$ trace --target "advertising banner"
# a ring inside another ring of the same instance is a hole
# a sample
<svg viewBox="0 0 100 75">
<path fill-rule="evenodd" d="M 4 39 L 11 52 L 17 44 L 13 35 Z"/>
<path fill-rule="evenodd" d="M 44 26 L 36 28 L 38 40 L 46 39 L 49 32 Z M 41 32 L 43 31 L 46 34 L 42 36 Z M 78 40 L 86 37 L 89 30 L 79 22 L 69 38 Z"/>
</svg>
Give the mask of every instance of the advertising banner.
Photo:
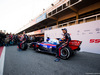
<svg viewBox="0 0 100 75">
<path fill-rule="evenodd" d="M 36 24 L 36 19 L 32 19 L 30 22 L 30 26 L 32 26 L 32 25 Z"/>
<path fill-rule="evenodd" d="M 68 32 L 69 33 L 70 33 L 72 41 L 73 40 L 78 40 L 82 41 L 81 47 L 81 51 L 89 52 L 96 53 L 100 54 L 100 20 L 96 21 L 94 21 L 80 24 L 71 26 L 65 27 L 64 28 L 67 28 Z M 63 28 L 58 28 L 58 29 L 51 30 L 47 31 L 45 31 L 45 40 L 47 37 L 54 38 L 62 38 L 63 37 L 62 34 L 63 34 L 61 29 Z"/>
<path fill-rule="evenodd" d="M 46 13 L 43 14 L 36 19 L 36 23 L 40 22 L 45 19 L 47 18 L 46 15 Z"/>
</svg>

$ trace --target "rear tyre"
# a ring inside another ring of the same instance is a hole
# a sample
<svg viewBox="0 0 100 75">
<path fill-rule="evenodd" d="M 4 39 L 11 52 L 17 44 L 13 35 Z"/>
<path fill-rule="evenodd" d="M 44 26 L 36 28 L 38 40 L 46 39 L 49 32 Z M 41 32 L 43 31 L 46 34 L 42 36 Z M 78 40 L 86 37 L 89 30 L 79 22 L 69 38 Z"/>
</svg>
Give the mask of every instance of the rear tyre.
<svg viewBox="0 0 100 75">
<path fill-rule="evenodd" d="M 21 47 L 21 49 L 25 51 L 28 47 L 29 46 L 25 43 L 23 43 Z"/>
<path fill-rule="evenodd" d="M 70 47 L 65 47 L 61 49 L 60 58 L 66 60 L 64 59 L 68 59 L 72 54 L 72 52 L 70 48 Z"/>
</svg>

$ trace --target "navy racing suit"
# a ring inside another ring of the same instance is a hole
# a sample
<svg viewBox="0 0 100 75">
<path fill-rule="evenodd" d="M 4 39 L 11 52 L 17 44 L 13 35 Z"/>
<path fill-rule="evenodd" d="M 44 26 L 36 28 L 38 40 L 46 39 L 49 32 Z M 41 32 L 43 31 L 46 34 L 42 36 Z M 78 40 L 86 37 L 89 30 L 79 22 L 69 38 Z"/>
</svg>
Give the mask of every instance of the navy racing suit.
<svg viewBox="0 0 100 75">
<path fill-rule="evenodd" d="M 69 33 L 66 33 L 62 36 L 64 37 L 61 43 L 56 46 L 56 52 L 57 50 L 56 55 L 56 57 L 59 58 L 60 56 L 60 51 L 63 47 L 67 47 L 68 46 L 70 41 L 71 41 L 71 38 Z"/>
<path fill-rule="evenodd" d="M 21 50 L 21 47 L 23 43 L 27 43 L 27 37 L 28 39 L 27 35 L 24 35 L 23 39 L 22 37 L 22 41 L 21 39 L 18 45 L 18 46 Z"/>
</svg>

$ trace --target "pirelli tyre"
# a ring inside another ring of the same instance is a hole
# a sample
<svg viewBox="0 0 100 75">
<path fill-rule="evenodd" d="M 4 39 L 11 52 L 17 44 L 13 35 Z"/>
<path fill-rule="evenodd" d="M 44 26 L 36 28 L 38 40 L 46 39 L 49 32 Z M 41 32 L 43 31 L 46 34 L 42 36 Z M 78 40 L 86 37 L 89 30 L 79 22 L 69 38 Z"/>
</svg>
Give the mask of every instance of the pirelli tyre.
<svg viewBox="0 0 100 75">
<path fill-rule="evenodd" d="M 70 48 L 71 47 L 65 47 L 61 49 L 60 54 L 60 58 L 65 60 L 66 59 L 70 58 L 71 54 L 72 56 L 72 52 Z"/>
<path fill-rule="evenodd" d="M 25 51 L 28 47 L 29 46 L 25 43 L 24 43 L 21 45 L 21 49 Z"/>
</svg>

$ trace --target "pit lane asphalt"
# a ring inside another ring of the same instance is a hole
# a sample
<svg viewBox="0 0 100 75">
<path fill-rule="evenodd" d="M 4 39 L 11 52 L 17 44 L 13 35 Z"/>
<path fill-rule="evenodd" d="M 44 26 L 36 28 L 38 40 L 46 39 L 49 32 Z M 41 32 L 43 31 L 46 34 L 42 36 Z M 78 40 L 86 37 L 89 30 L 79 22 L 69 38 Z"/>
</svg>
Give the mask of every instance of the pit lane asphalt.
<svg viewBox="0 0 100 75">
<path fill-rule="evenodd" d="M 40 53 L 33 51 L 35 50 L 29 49 L 26 51 L 17 51 L 17 46 L 9 46 L 11 47 L 6 47 L 5 66 L 4 64 L 4 75 L 89 75 L 87 74 L 92 73 L 92 75 L 96 74 L 97 75 L 99 74 L 100 75 L 100 55 L 98 54 L 89 53 L 85 52 L 79 52 L 74 56 L 67 60 L 62 60 L 59 62 L 54 62 L 55 56 L 50 54 Z"/>
</svg>

